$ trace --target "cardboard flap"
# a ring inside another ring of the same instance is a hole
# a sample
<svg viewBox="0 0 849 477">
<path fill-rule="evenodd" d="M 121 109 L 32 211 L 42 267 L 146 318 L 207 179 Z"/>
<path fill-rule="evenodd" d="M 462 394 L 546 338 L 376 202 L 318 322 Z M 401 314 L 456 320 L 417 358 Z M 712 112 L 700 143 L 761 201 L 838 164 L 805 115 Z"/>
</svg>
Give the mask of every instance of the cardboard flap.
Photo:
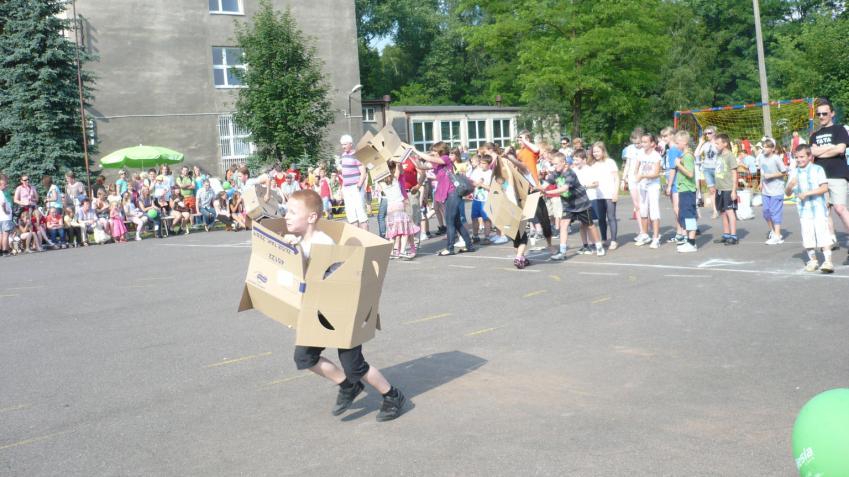
<svg viewBox="0 0 849 477">
<path fill-rule="evenodd" d="M 523 219 L 523 209 L 519 207 L 507 198 L 505 193 L 496 182 L 493 183 L 498 186 L 492 188 L 489 193 L 486 204 L 486 210 L 493 224 L 507 236 L 514 239 L 518 237 L 520 232 Z"/>
<path fill-rule="evenodd" d="M 359 150 L 367 146 L 371 142 L 374 137 L 374 135 L 370 132 L 372 131 L 366 131 L 364 135 L 362 136 L 358 142 L 355 147 L 355 150 Z"/>
<path fill-rule="evenodd" d="M 280 217 L 279 206 L 280 208 L 280 202 L 278 194 L 272 190 L 267 201 L 265 198 L 267 188 L 259 184 L 252 187 L 248 186 L 244 187 L 242 197 L 244 204 L 246 214 L 252 219 L 256 220 L 267 217 Z"/>
<path fill-rule="evenodd" d="M 535 217 L 538 204 L 541 194 L 540 192 L 536 192 L 527 196 L 524 203 L 522 217 L 523 220 L 529 220 Z"/>
<path fill-rule="evenodd" d="M 254 308 L 247 285 L 243 289 L 243 293 L 240 301 L 239 306 L 237 311 L 240 312 L 248 310 Z"/>
</svg>

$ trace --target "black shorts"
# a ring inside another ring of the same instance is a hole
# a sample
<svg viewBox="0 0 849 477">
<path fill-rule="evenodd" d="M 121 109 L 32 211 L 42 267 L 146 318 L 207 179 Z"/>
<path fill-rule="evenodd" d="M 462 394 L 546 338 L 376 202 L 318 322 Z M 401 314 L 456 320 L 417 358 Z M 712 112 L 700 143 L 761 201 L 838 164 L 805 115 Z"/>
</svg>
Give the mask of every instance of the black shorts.
<svg viewBox="0 0 849 477">
<path fill-rule="evenodd" d="M 584 225 L 592 225 L 593 223 L 590 208 L 582 211 L 576 212 L 572 212 L 564 211 L 562 219 L 572 222 L 578 222 Z"/>
<path fill-rule="evenodd" d="M 715 203 L 717 211 L 722 212 L 729 210 L 737 210 L 737 202 L 731 199 L 731 191 L 723 191 L 717 190 L 715 196 Z"/>
<path fill-rule="evenodd" d="M 338 349 L 338 356 L 348 382 L 353 383 L 359 382 L 368 371 L 371 366 L 366 362 L 362 353 L 362 345 L 349 349 Z M 294 354 L 294 360 L 298 370 L 309 369 L 317 364 L 321 355 L 325 348 L 318 347 L 296 346 Z"/>
</svg>

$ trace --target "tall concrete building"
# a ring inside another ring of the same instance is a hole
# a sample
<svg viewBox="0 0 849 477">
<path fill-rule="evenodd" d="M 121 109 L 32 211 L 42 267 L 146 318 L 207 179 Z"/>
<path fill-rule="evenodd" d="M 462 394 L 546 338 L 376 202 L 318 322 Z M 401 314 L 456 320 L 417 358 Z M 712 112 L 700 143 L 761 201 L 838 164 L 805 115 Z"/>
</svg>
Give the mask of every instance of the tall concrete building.
<svg viewBox="0 0 849 477">
<path fill-rule="evenodd" d="M 98 60 L 85 66 L 96 74 L 95 99 L 87 114 L 94 122 L 99 152 L 94 159 L 120 148 L 141 144 L 165 146 L 186 154 L 186 164 L 199 164 L 210 173 L 219 173 L 229 164 L 241 161 L 252 152 L 248 132 L 239 129 L 231 119 L 240 86 L 238 79 L 228 72 L 228 67 L 243 67 L 239 49 L 235 48 L 235 22 L 249 22 L 258 8 L 258 0 L 75 0 L 84 47 L 97 55 Z M 359 80 L 355 9 L 354 0 L 271 0 L 275 10 L 290 8 L 301 29 L 316 49 L 330 84 L 330 93 L 336 119 L 327 132 L 327 143 L 336 146 L 339 135 L 351 131 L 356 138 L 362 130 L 359 91 L 352 93 Z"/>
</svg>

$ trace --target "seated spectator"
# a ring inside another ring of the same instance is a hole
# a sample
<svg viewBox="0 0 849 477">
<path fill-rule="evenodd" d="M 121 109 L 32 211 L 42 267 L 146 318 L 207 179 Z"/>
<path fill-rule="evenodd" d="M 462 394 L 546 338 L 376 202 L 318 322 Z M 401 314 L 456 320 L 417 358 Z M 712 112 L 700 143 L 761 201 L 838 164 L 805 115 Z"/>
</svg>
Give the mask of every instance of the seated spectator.
<svg viewBox="0 0 849 477">
<path fill-rule="evenodd" d="M 173 223 L 171 226 L 173 233 L 179 233 L 181 226 L 184 228 L 184 234 L 188 235 L 190 233 L 191 221 L 191 210 L 185 201 L 183 196 L 180 192 L 180 186 L 173 186 L 171 193 L 171 199 L 169 203 L 171 211 L 171 217 L 173 217 Z"/>
<path fill-rule="evenodd" d="M 137 207 L 148 219 L 148 223 L 153 225 L 154 235 L 157 238 L 162 238 L 161 227 L 162 210 L 158 207 L 155 200 L 151 195 L 151 189 L 144 185 L 141 190 L 137 205 Z"/>
<path fill-rule="evenodd" d="M 34 251 L 43 251 L 40 237 L 34 232 L 31 218 L 31 214 L 28 209 L 24 209 L 21 213 L 18 222 L 16 239 L 20 242 L 20 249 L 22 252 L 31 253 Z"/>
<path fill-rule="evenodd" d="M 76 219 L 73 207 L 66 207 L 64 210 L 63 223 L 65 231 L 65 235 L 67 243 L 74 247 L 82 246 L 84 242 L 83 237 L 83 232 L 84 228 L 81 229 L 79 222 Z"/>
<path fill-rule="evenodd" d="M 124 192 L 119 192 L 117 184 L 111 184 L 108 188 L 108 194 L 106 199 L 109 204 L 116 203 L 120 204 L 121 200 L 121 194 Z"/>
<path fill-rule="evenodd" d="M 130 192 L 126 192 L 124 196 L 122 207 L 124 216 L 127 220 L 135 225 L 135 240 L 138 241 L 142 240 L 141 233 L 150 218 L 137 207 L 135 202 L 132 199 Z"/>
<path fill-rule="evenodd" d="M 105 189 L 101 189 L 96 192 L 96 197 L 91 205 L 95 212 L 98 218 L 98 223 L 99 227 L 94 228 L 101 228 L 107 235 L 111 235 L 109 211 L 109 204 L 106 198 L 106 193 Z"/>
<path fill-rule="evenodd" d="M 151 189 L 154 199 L 168 201 L 171 197 L 169 187 L 165 180 L 165 176 L 161 175 L 155 177 L 154 185 Z"/>
<path fill-rule="evenodd" d="M 53 208 L 48 216 L 47 215 L 46 223 L 48 235 L 51 241 L 59 248 L 64 249 L 68 248 L 65 232 L 62 212 L 62 208 Z"/>
<path fill-rule="evenodd" d="M 13 198 L 14 203 L 20 210 L 33 211 L 37 206 L 39 197 L 36 189 L 32 186 L 30 184 L 28 175 L 23 175 L 20 180 L 20 185 L 15 190 Z"/>
<path fill-rule="evenodd" d="M 204 229 L 208 232 L 210 227 L 212 227 L 216 218 L 216 210 L 212 203 L 215 199 L 215 194 L 211 187 L 208 179 L 204 179 L 202 182 L 202 188 L 197 193 L 197 204 L 199 213 L 202 215 Z"/>
<path fill-rule="evenodd" d="M 236 191 L 229 202 L 229 206 L 230 216 L 236 225 L 234 230 L 238 230 L 240 226 L 243 229 L 247 229 L 246 216 L 244 212 L 243 202 L 241 196 L 238 191 Z"/>
<path fill-rule="evenodd" d="M 15 227 L 12 212 L 12 206 L 7 199 L 5 193 L 7 185 L 7 179 L 5 175 L 0 174 L 0 256 L 4 255 L 11 252 L 10 241 L 11 235 Z"/>
<path fill-rule="evenodd" d="M 217 195 L 213 203 L 214 211 L 216 215 L 216 219 L 225 224 L 225 230 L 228 231 L 232 230 L 233 220 L 229 209 L 226 192 L 222 190 Z"/>
<path fill-rule="evenodd" d="M 76 220 L 77 224 L 80 228 L 83 241 L 83 246 L 89 246 L 88 233 L 93 233 L 96 227 L 101 225 L 100 220 L 101 220 L 92 206 L 92 202 L 87 198 L 82 201 L 80 208 L 76 211 Z"/>
<path fill-rule="evenodd" d="M 47 230 L 47 219 L 38 207 L 31 212 L 31 220 L 33 227 L 32 231 L 37 235 L 42 245 L 46 243 L 50 248 L 55 249 L 57 248 L 56 244 L 48 237 Z"/>
</svg>

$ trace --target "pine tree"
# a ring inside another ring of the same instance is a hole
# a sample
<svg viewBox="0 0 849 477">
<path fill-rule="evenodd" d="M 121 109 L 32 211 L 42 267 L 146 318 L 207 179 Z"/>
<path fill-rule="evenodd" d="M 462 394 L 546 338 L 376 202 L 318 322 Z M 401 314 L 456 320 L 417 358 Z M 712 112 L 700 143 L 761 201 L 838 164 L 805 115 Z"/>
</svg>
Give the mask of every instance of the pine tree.
<svg viewBox="0 0 849 477">
<path fill-rule="evenodd" d="M 324 130 L 334 120 L 328 95 L 329 88 L 314 50 L 307 43 L 290 11 L 275 12 L 267 0 L 263 0 L 251 24 L 238 24 L 236 33 L 238 46 L 243 49 L 247 69 L 241 76 L 246 88 L 241 90 L 236 105 L 235 121 L 252 132 L 251 140 L 258 146 L 257 158 L 263 165 L 273 161 L 294 160 L 307 156 L 314 162 L 325 155 Z"/>
<path fill-rule="evenodd" d="M 28 174 L 38 179 L 43 173 L 61 177 L 66 170 L 80 171 L 84 166 L 76 64 L 75 43 L 63 34 L 73 33 L 71 21 L 59 17 L 65 10 L 67 2 L 60 0 L 6 0 L 0 3 L 0 169 L 15 181 L 21 174 Z M 93 81 L 92 75 L 83 72 L 84 84 L 89 86 Z M 80 50 L 81 61 L 91 60 L 91 56 Z"/>
</svg>

